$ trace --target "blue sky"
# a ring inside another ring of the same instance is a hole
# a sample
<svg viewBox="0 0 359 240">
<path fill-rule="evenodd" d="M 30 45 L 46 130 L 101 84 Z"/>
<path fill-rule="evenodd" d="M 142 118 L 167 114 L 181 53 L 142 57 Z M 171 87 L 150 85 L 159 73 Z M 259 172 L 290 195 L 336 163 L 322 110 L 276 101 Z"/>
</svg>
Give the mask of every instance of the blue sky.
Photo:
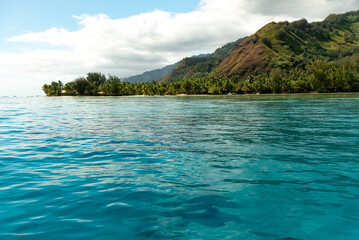
<svg viewBox="0 0 359 240">
<path fill-rule="evenodd" d="M 56 26 L 60 26 L 72 28 L 77 26 L 76 22 L 71 20 L 71 16 L 85 14 L 92 15 L 104 13 L 112 18 L 122 18 L 146 12 L 150 12 L 156 9 L 173 12 L 186 12 L 194 10 L 200 1 L 193 0 L 133 0 L 129 1 L 109 0 L 60 0 L 0 0 L 0 19 L 1 29 L 11 28 L 15 28 L 26 31 L 39 31 L 45 28 Z"/>
<path fill-rule="evenodd" d="M 79 29 L 78 22 L 72 17 L 75 15 L 79 16 L 83 14 L 94 15 L 101 13 L 105 14 L 112 18 L 123 18 L 159 9 L 164 11 L 173 12 L 187 12 L 195 9 L 199 2 L 195 0 L 132 0 L 130 1 L 118 0 L 40 0 L 0 0 L 0 39 L 2 43 L 0 46 L 0 50 L 13 48 L 19 44 L 9 43 L 4 40 L 10 37 L 28 32 L 38 32 L 53 27 L 61 27 L 73 30 Z"/>
<path fill-rule="evenodd" d="M 340 1 L 334 0 L 168 0 L 133 0 L 129 1 L 100 0 L 0 0 L 0 95 L 42 95 L 41 87 L 45 83 L 60 80 L 66 82 L 95 71 L 118 76 L 122 78 L 175 63 L 183 58 L 197 54 L 211 52 L 227 43 L 252 34 L 267 23 L 272 21 L 293 20 L 305 17 L 310 21 L 321 20 L 331 13 L 339 13 L 359 9 L 359 0 Z"/>
</svg>

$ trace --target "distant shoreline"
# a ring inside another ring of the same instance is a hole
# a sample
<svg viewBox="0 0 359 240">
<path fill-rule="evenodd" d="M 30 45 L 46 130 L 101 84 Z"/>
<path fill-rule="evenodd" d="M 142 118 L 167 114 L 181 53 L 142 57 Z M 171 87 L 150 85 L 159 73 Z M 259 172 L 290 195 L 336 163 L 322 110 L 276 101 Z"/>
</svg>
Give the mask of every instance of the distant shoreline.
<svg viewBox="0 0 359 240">
<path fill-rule="evenodd" d="M 256 96 L 261 97 L 261 96 L 265 97 L 276 96 L 297 96 L 301 95 L 316 96 L 320 96 L 341 95 L 358 95 L 359 97 L 359 92 L 338 92 L 324 93 L 310 92 L 306 92 L 304 93 L 264 93 L 260 94 L 256 93 L 232 94 L 213 95 L 211 94 L 186 94 L 168 95 L 170 94 L 164 95 L 81 95 L 65 94 L 58 96 L 46 96 L 49 97 L 237 97 L 241 96 L 245 97 L 246 96 L 251 97 Z"/>
<path fill-rule="evenodd" d="M 216 95 L 205 94 L 197 95 L 192 94 L 164 95 L 126 95 L 118 96 L 96 95 L 63 95 L 57 96 L 35 95 L 31 96 L 31 95 L 27 96 L 23 95 L 24 96 L 0 96 L 1 99 L 27 98 L 35 98 L 44 97 L 48 98 L 59 97 L 69 97 L 81 98 L 83 97 L 94 98 L 98 97 L 103 98 L 135 98 L 152 98 L 150 97 L 157 98 L 186 98 L 184 97 L 192 98 L 190 97 L 197 98 L 214 98 L 212 99 L 219 98 L 217 99 L 224 98 L 253 99 L 257 99 L 276 98 L 278 99 L 287 97 L 290 98 L 294 98 L 299 97 L 308 98 L 335 97 L 333 98 L 342 96 L 344 98 L 350 97 L 359 98 L 359 92 L 345 92 L 323 93 L 309 92 L 307 93 L 289 93 L 267 94 L 253 94 L 249 93 L 243 94 Z"/>
</svg>

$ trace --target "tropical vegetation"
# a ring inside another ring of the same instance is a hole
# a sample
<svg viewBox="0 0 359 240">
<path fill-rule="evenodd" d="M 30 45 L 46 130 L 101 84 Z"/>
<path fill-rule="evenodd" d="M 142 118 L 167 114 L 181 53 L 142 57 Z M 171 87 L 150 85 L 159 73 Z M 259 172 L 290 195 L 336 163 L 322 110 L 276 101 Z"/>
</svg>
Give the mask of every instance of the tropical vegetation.
<svg viewBox="0 0 359 240">
<path fill-rule="evenodd" d="M 296 68 L 289 70 L 285 70 L 278 68 L 274 68 L 268 73 L 256 76 L 250 75 L 244 80 L 238 76 L 226 77 L 197 78 L 177 80 L 166 82 L 159 82 L 155 81 L 151 82 L 133 83 L 125 81 L 120 81 L 119 77 L 110 75 L 107 77 L 100 73 L 90 73 L 85 77 L 80 77 L 64 85 L 60 82 L 53 82 L 49 85 L 45 84 L 43 88 L 44 92 L 49 96 L 72 95 L 88 95 L 95 96 L 100 95 L 113 96 L 136 95 L 166 95 L 189 94 L 210 94 L 219 95 L 224 94 L 263 93 L 293 93 L 310 92 L 314 91 L 319 92 L 346 92 L 359 91 L 359 54 L 342 61 L 329 62 L 325 60 L 316 60 L 309 63 L 304 70 L 300 68 Z"/>
</svg>

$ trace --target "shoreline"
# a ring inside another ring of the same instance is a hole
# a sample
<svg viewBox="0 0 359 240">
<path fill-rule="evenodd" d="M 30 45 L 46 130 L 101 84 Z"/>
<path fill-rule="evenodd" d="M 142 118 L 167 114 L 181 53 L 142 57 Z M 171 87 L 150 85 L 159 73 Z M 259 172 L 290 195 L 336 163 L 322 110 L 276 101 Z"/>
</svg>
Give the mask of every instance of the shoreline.
<svg viewBox="0 0 359 240">
<path fill-rule="evenodd" d="M 45 97 L 265 97 L 298 96 L 327 96 L 350 95 L 357 95 L 359 98 L 359 92 L 339 92 L 325 93 L 309 92 L 305 92 L 303 93 L 275 93 L 257 94 L 259 93 L 253 94 L 249 93 L 241 94 L 224 94 L 220 95 L 204 94 L 188 94 L 166 95 L 113 95 L 115 96 L 109 95 L 83 95 L 65 94 L 58 96 L 46 96 L 45 94 Z"/>
</svg>

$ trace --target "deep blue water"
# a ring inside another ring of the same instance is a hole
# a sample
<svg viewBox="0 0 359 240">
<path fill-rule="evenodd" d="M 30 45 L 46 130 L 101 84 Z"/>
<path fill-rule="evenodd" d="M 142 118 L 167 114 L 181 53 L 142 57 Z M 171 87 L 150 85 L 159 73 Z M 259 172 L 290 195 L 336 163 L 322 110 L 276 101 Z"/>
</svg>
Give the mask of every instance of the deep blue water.
<svg viewBox="0 0 359 240">
<path fill-rule="evenodd" d="M 311 240 L 332 239 L 359 240 L 359 94 L 345 95 L 206 97 L 76 97 L 0 98 L 0 239 L 180 239 L 307 239 Z"/>
</svg>

